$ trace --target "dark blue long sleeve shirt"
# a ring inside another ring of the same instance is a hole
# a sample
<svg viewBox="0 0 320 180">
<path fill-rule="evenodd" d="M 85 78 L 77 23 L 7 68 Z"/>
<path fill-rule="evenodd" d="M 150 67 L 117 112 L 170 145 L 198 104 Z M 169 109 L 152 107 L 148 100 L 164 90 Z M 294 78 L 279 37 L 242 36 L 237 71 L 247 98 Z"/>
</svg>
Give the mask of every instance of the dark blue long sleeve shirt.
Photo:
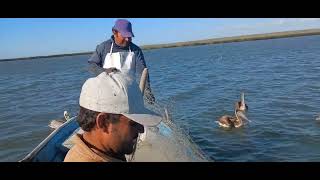
<svg viewBox="0 0 320 180">
<path fill-rule="evenodd" d="M 121 52 L 127 52 L 129 51 L 129 47 L 130 46 L 131 51 L 135 53 L 133 57 L 136 63 L 135 72 L 136 79 L 140 80 L 143 69 L 147 67 L 146 64 L 142 51 L 138 46 L 131 42 L 130 43 L 127 47 L 123 47 L 119 46 L 115 43 L 113 35 L 109 40 L 105 41 L 98 45 L 97 46 L 95 51 L 89 59 L 88 62 L 90 64 L 95 64 L 100 67 L 103 67 L 104 61 L 106 56 L 110 51 L 110 49 L 113 42 L 113 46 L 112 53 Z M 148 73 L 146 82 L 145 87 L 145 94 L 148 101 L 149 102 L 154 102 L 155 99 L 151 91 L 149 73 Z"/>
</svg>

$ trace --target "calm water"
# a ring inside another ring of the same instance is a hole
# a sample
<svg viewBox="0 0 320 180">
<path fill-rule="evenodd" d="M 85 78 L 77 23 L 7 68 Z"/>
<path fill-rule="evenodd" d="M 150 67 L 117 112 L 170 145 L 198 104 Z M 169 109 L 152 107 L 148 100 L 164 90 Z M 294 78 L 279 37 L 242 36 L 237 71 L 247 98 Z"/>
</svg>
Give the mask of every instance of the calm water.
<svg viewBox="0 0 320 180">
<path fill-rule="evenodd" d="M 145 56 L 149 69 L 153 91 L 158 101 L 167 104 L 170 108 L 174 121 L 189 133 L 192 138 L 207 155 L 217 161 L 320 161 L 320 123 L 315 120 L 320 113 L 320 36 L 303 37 L 246 42 L 175 48 L 145 51 Z M 85 68 L 89 55 L 78 56 L 43 59 L 24 61 L 0 62 L 0 161 L 17 161 L 27 154 L 47 136 L 50 132 L 48 125 L 51 120 L 62 117 L 65 109 L 76 115 L 78 108 L 78 99 L 82 84 L 90 75 Z M 226 130 L 219 128 L 215 122 L 221 115 L 233 113 L 233 104 L 239 98 L 241 90 L 245 92 L 249 111 L 247 115 L 252 122 L 241 129 Z"/>
</svg>

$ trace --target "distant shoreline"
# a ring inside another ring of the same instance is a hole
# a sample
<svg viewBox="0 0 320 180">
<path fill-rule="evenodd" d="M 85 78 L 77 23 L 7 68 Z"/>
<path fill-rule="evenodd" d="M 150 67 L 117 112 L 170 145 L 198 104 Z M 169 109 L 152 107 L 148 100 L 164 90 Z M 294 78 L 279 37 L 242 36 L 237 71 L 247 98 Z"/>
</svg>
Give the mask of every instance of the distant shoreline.
<svg viewBox="0 0 320 180">
<path fill-rule="evenodd" d="M 261 40 L 274 39 L 283 38 L 294 37 L 303 36 L 320 35 L 320 29 L 310 29 L 308 30 L 303 30 L 289 31 L 279 32 L 260 34 L 246 35 L 229 37 L 201 40 L 182 42 L 164 44 L 148 45 L 140 46 L 142 50 L 149 50 L 153 49 L 170 48 L 176 47 L 191 46 L 195 46 L 202 45 L 215 44 L 226 43 L 235 42 L 250 41 Z M 60 57 L 65 56 L 86 55 L 92 54 L 94 52 L 84 52 L 80 53 L 61 54 L 55 55 L 40 56 L 28 57 L 18 58 L 4 59 L 0 59 L 0 62 L 9 61 L 25 60 L 29 60 L 43 58 Z"/>
</svg>

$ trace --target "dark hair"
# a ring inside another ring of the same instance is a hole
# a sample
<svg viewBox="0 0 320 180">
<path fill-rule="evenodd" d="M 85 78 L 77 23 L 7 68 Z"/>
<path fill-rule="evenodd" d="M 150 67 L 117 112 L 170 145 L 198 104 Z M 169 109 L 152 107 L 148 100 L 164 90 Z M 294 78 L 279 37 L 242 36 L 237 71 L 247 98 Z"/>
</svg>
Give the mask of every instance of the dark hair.
<svg viewBox="0 0 320 180">
<path fill-rule="evenodd" d="M 100 112 L 93 111 L 80 106 L 79 115 L 78 113 L 77 122 L 78 122 L 80 127 L 85 131 L 90 131 L 95 127 L 96 123 L 96 119 L 98 115 Z M 112 114 L 107 114 L 107 116 L 104 120 L 102 125 L 100 126 L 105 127 L 105 125 L 107 122 L 111 123 L 115 123 L 119 122 L 119 120 L 120 116 L 115 116 Z"/>
</svg>

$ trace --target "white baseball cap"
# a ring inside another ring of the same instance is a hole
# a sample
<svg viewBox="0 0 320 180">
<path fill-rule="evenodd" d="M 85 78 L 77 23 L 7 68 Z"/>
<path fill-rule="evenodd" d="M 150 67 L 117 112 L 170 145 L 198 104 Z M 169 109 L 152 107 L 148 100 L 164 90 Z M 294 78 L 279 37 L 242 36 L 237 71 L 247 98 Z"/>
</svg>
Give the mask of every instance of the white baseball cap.
<svg viewBox="0 0 320 180">
<path fill-rule="evenodd" d="M 162 119 L 162 117 L 154 112 L 145 108 L 142 94 L 137 83 L 129 76 L 120 72 L 107 74 L 106 72 L 103 72 L 94 78 L 90 78 L 83 84 L 80 96 L 79 103 L 84 108 L 98 112 L 110 113 L 117 114 L 121 114 L 134 121 L 145 126 L 155 126 L 159 124 Z"/>
</svg>

